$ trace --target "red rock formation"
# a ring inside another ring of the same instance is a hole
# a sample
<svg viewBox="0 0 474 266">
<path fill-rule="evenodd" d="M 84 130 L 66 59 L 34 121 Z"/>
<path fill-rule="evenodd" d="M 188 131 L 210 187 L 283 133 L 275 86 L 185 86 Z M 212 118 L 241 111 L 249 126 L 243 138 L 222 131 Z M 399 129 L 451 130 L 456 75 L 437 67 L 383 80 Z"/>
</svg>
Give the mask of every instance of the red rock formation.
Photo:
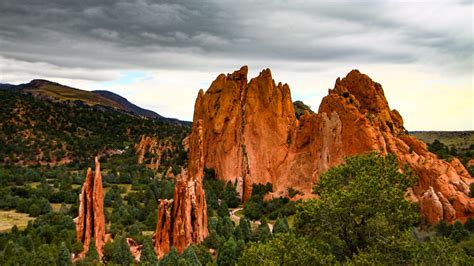
<svg viewBox="0 0 474 266">
<path fill-rule="evenodd" d="M 381 85 L 373 81 L 367 76 L 356 70 L 351 71 L 344 79 L 337 79 L 334 89 L 323 99 L 317 114 L 306 113 L 297 120 L 295 113 L 288 84 L 274 83 L 269 69 L 263 70 L 259 76 L 247 83 L 247 67 L 242 67 L 239 71 L 226 75 L 220 74 L 206 92 L 200 91 L 195 104 L 194 123 L 202 126 L 193 128 L 192 134 L 196 134 L 196 130 L 202 131 L 202 154 L 190 153 L 190 161 L 202 160 L 205 167 L 215 169 L 217 177 L 224 180 L 238 181 L 238 189 L 244 200 L 249 199 L 252 183 L 272 183 L 276 195 L 283 195 L 290 186 L 310 196 L 312 186 L 318 181 L 318 176 L 333 166 L 341 163 L 347 156 L 375 150 L 383 154 L 394 153 L 402 164 L 408 164 L 420 178 L 418 183 L 412 190 L 414 199 L 420 201 L 422 215 L 432 224 L 444 219 L 450 221 L 474 215 L 474 199 L 467 198 L 468 186 L 473 180 L 464 167 L 456 159 L 449 163 L 439 159 L 433 154 L 427 151 L 426 145 L 406 133 L 401 115 L 395 110 L 390 110 Z M 197 149 L 191 140 L 190 147 L 191 151 Z"/>
<path fill-rule="evenodd" d="M 141 252 L 143 245 L 138 244 L 134 239 L 130 238 L 126 238 L 126 241 L 130 251 L 136 262 L 139 262 L 140 260 L 140 259 Z"/>
<path fill-rule="evenodd" d="M 102 184 L 102 178 L 100 170 L 100 166 L 97 156 L 95 159 L 95 173 L 92 172 L 91 168 L 88 168 L 86 177 L 79 200 L 80 201 L 79 208 L 79 216 L 75 219 L 76 225 L 76 233 L 77 239 L 83 243 L 84 251 L 78 256 L 80 257 L 84 256 L 87 252 L 89 248 L 91 238 L 95 238 L 95 246 L 101 258 L 103 254 L 102 251 L 103 247 L 109 236 L 105 232 L 104 201 L 104 194 Z"/>
<path fill-rule="evenodd" d="M 470 159 L 467 163 L 467 167 L 470 168 L 468 167 L 474 166 L 474 159 Z"/>
<path fill-rule="evenodd" d="M 197 122 L 193 124 L 193 132 L 189 139 L 191 148 L 190 153 L 193 159 L 189 161 L 189 171 L 183 170 L 177 177 L 177 182 L 175 188 L 173 201 L 161 200 L 158 209 L 158 221 L 155 236 L 155 247 L 158 257 L 161 257 L 169 251 L 171 246 L 174 246 L 179 252 L 183 252 L 189 244 L 202 242 L 208 234 L 207 227 L 207 219 L 205 195 L 203 190 L 202 183 L 204 172 L 204 163 L 202 153 L 202 128 L 201 123 Z M 170 211 L 170 207 L 172 203 L 172 207 Z"/>
<path fill-rule="evenodd" d="M 154 155 L 150 160 L 150 161 L 146 163 L 146 166 L 151 169 L 158 169 L 160 166 L 160 162 L 164 151 L 174 151 L 174 148 L 168 140 L 159 141 L 153 137 L 142 135 L 139 143 L 135 145 L 135 149 L 138 156 L 138 163 L 141 164 L 145 162 L 145 154 L 150 153 Z"/>
</svg>

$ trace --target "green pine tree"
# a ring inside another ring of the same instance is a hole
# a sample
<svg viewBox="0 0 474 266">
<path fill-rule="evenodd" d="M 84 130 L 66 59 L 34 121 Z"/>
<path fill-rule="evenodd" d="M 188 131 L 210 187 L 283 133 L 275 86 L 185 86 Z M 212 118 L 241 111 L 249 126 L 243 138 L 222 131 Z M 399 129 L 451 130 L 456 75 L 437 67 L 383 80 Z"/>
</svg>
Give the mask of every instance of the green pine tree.
<svg viewBox="0 0 474 266">
<path fill-rule="evenodd" d="M 229 216 L 229 210 L 228 206 L 225 201 L 221 201 L 221 202 L 218 209 L 218 215 L 221 217 Z"/>
<path fill-rule="evenodd" d="M 232 266 L 236 264 L 238 258 L 237 249 L 237 244 L 234 238 L 230 237 L 223 245 L 218 251 L 217 264 L 219 265 L 228 266 Z"/>
<path fill-rule="evenodd" d="M 120 237 L 115 240 L 114 239 L 114 243 L 115 249 L 114 256 L 111 261 L 116 264 L 129 265 L 133 263 L 134 259 L 130 251 L 128 244 L 127 244 L 125 236 L 120 236 Z"/>
<path fill-rule="evenodd" d="M 246 218 L 241 218 L 239 224 L 235 229 L 234 234 L 237 239 L 241 239 L 245 241 L 246 242 L 250 241 L 252 237 L 252 233 L 250 223 Z"/>
<path fill-rule="evenodd" d="M 255 240 L 264 242 L 269 239 L 270 239 L 272 235 L 267 222 L 266 218 L 265 217 L 261 219 L 261 222 L 255 233 Z"/>
<path fill-rule="evenodd" d="M 273 234 L 284 233 L 288 232 L 289 230 L 288 222 L 286 217 L 284 218 L 278 218 L 275 223 L 273 229 Z"/>
<path fill-rule="evenodd" d="M 89 248 L 86 254 L 86 258 L 91 261 L 99 261 L 99 255 L 97 251 L 95 243 L 95 239 L 93 238 L 91 238 L 89 246 Z"/>
<path fill-rule="evenodd" d="M 139 265 L 158 265 L 158 261 L 157 256 L 152 245 L 152 242 L 150 238 L 146 238 L 144 241 L 143 248 L 141 252 L 140 261 Z"/>
<path fill-rule="evenodd" d="M 72 265 L 71 256 L 69 251 L 65 243 L 63 242 L 61 242 L 58 252 L 57 263 L 58 265 L 63 266 Z"/>
<path fill-rule="evenodd" d="M 200 266 L 202 265 L 198 258 L 196 253 L 193 247 L 192 246 L 188 246 L 181 255 L 181 258 L 184 258 L 188 264 L 189 265 L 196 266 Z"/>
<path fill-rule="evenodd" d="M 169 253 L 165 256 L 163 258 L 159 263 L 160 266 L 174 266 L 178 265 L 179 255 L 177 251 L 174 247 L 172 247 Z"/>
</svg>

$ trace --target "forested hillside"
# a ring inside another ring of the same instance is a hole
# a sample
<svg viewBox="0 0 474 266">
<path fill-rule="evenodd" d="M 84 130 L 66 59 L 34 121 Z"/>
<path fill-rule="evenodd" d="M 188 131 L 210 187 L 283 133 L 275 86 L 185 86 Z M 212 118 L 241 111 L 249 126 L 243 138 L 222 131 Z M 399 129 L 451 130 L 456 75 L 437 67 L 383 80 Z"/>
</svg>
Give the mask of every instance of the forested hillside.
<svg viewBox="0 0 474 266">
<path fill-rule="evenodd" d="M 125 153 L 132 148 L 139 140 L 141 135 L 155 136 L 160 139 L 170 139 L 178 149 L 177 154 L 168 154 L 181 161 L 176 164 L 184 164 L 185 160 L 181 157 L 185 156 L 181 142 L 189 132 L 189 127 L 182 125 L 151 119 L 146 119 L 108 107 L 98 105 L 92 106 L 86 105 L 81 102 L 70 102 L 66 103 L 35 99 L 31 96 L 8 91 L 0 91 L 0 140 L 3 144 L 0 148 L 0 160 L 6 165 L 58 165 L 73 164 L 80 169 L 96 155 Z"/>
</svg>

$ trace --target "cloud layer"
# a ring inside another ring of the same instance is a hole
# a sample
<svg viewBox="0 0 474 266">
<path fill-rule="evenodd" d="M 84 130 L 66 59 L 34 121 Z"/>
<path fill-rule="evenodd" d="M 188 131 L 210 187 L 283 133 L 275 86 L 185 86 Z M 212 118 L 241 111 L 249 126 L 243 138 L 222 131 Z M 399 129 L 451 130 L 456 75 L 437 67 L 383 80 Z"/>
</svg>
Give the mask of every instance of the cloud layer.
<svg viewBox="0 0 474 266">
<path fill-rule="evenodd" d="M 353 68 L 376 69 L 382 66 L 388 71 L 395 69 L 412 68 L 437 76 L 443 73 L 444 77 L 463 84 L 470 79 L 472 88 L 473 60 L 472 1 L 419 1 L 415 2 L 366 0 L 358 1 L 338 1 L 310 3 L 306 1 L 209 1 L 93 0 L 70 1 L 60 0 L 36 1 L 1 0 L 0 5 L 0 82 L 22 82 L 39 77 L 62 79 L 78 84 L 101 88 L 101 82 L 117 80 L 128 71 L 140 71 L 154 73 L 183 73 L 182 77 L 176 79 L 177 87 L 186 85 L 178 83 L 190 72 L 200 72 L 203 79 L 234 69 L 246 64 L 257 70 L 268 67 L 290 79 L 282 81 L 292 84 L 291 73 L 311 73 L 321 75 L 319 79 L 305 77 L 307 81 L 323 81 L 330 73 L 334 79 Z M 324 89 L 332 84 L 322 83 L 293 90 L 303 98 L 310 98 L 315 89 Z M 201 88 L 203 80 L 197 79 L 195 90 Z M 401 73 L 406 80 L 411 73 Z M 470 114 L 471 123 L 467 128 L 472 127 L 472 108 Z"/>
</svg>

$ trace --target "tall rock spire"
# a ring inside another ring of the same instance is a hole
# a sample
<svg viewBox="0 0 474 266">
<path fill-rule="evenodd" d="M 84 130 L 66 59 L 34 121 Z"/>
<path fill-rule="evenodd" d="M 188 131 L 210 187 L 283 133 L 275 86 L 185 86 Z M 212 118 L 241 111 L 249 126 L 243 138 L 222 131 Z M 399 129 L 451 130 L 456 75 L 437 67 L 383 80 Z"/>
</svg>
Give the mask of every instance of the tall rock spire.
<svg viewBox="0 0 474 266">
<path fill-rule="evenodd" d="M 83 243 L 84 250 L 80 255 L 80 257 L 84 256 L 89 249 L 91 238 L 94 238 L 97 251 L 102 258 L 103 254 L 103 250 L 102 250 L 106 240 L 105 228 L 104 205 L 104 195 L 102 183 L 102 178 L 100 170 L 100 164 L 97 157 L 95 157 L 95 169 L 94 174 L 90 168 L 88 168 L 85 181 L 82 187 L 82 191 L 79 197 L 79 211 L 78 216 L 75 220 L 76 224 L 76 238 Z"/>
<path fill-rule="evenodd" d="M 203 187 L 204 163 L 202 151 L 202 125 L 201 121 L 196 121 L 193 125 L 193 132 L 189 140 L 191 148 L 189 152 L 193 159 L 188 161 L 188 170 L 183 169 L 181 173 L 177 176 L 177 180 L 175 188 L 173 201 L 165 200 L 161 200 L 158 207 L 158 221 L 155 236 L 155 251 L 160 258 L 169 252 L 171 246 L 174 246 L 179 252 L 183 252 L 186 247 L 193 243 L 199 243 L 203 241 L 208 234 L 207 225 L 207 209 Z"/>
</svg>

